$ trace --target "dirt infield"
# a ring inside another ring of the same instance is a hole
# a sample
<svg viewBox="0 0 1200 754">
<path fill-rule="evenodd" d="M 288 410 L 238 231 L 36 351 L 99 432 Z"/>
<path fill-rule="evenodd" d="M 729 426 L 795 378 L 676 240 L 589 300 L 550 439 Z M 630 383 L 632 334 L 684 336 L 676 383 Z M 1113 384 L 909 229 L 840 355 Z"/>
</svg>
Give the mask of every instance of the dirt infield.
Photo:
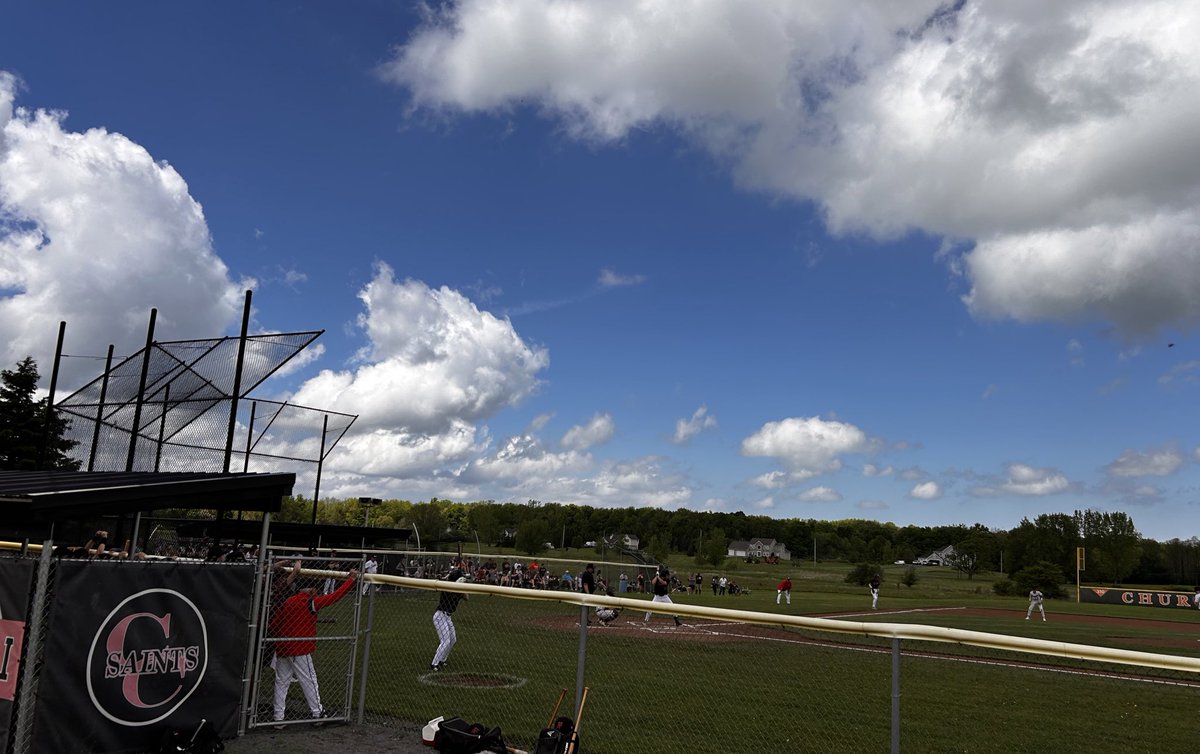
<svg viewBox="0 0 1200 754">
<path fill-rule="evenodd" d="M 627 612 L 607 627 L 593 620 L 589 628 L 589 637 L 609 635 L 632 636 L 655 636 L 670 640 L 710 642 L 726 642 L 758 639 L 775 640 L 796 640 L 796 632 L 779 626 L 710 620 L 698 621 L 684 618 L 684 625 L 676 628 L 668 618 L 656 616 L 648 623 L 642 622 L 643 612 Z M 1097 642 L 1112 646 L 1131 645 L 1195 649 L 1200 638 L 1200 628 L 1190 622 L 1145 618 L 1049 613 L 1048 617 L 1052 622 L 1095 627 Z M 927 615 L 934 624 L 939 614 L 965 618 L 985 618 L 996 621 L 996 631 L 1003 633 L 1004 626 L 1014 626 L 1024 619 L 1024 611 L 992 608 L 927 607 L 892 611 L 886 610 L 846 613 L 832 613 L 804 616 L 858 621 L 864 618 L 887 621 L 889 616 L 911 616 L 914 612 Z M 549 629 L 578 632 L 578 620 L 571 616 L 556 616 L 537 619 L 536 623 Z M 1121 635 L 1122 628 L 1140 632 L 1149 629 L 1178 633 L 1178 638 Z"/>
</svg>

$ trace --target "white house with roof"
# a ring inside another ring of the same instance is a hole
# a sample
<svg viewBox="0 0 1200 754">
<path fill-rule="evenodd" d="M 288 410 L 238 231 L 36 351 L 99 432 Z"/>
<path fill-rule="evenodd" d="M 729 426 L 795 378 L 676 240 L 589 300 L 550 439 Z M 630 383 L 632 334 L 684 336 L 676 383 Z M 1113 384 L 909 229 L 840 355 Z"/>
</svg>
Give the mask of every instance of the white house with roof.
<svg viewBox="0 0 1200 754">
<path fill-rule="evenodd" d="M 915 564 L 926 565 L 935 565 L 939 566 L 952 564 L 957 556 L 956 550 L 953 545 L 947 545 L 946 547 L 936 550 L 924 557 L 918 558 L 914 561 Z"/>
<path fill-rule="evenodd" d="M 772 555 L 782 560 L 791 560 L 791 554 L 783 543 L 774 539 L 762 538 L 753 538 L 747 541 L 731 541 L 728 546 L 727 553 L 728 557 L 757 558 L 764 558 Z"/>
<path fill-rule="evenodd" d="M 619 535 L 610 535 L 605 537 L 606 543 L 611 547 L 623 547 L 632 550 L 638 550 L 640 547 L 640 539 L 636 535 L 628 534 L 623 534 Z"/>
</svg>

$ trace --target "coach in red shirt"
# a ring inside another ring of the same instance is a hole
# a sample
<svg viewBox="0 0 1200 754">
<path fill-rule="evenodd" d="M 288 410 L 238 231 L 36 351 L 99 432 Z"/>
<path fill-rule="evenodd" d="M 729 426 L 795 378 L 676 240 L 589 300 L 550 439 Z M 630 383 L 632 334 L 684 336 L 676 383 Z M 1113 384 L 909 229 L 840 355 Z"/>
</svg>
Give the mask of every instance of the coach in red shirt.
<svg viewBox="0 0 1200 754">
<path fill-rule="evenodd" d="M 356 569 L 351 569 L 338 589 L 328 594 L 318 596 L 316 587 L 302 588 L 283 602 L 271 617 L 269 625 L 271 636 L 281 639 L 274 642 L 275 656 L 271 664 L 275 672 L 274 719 L 277 723 L 283 721 L 288 688 L 294 677 L 299 683 L 313 718 L 320 720 L 325 714 L 321 704 L 316 673 L 311 654 L 316 650 L 317 616 L 319 610 L 335 603 L 352 590 L 358 573 Z"/>
</svg>

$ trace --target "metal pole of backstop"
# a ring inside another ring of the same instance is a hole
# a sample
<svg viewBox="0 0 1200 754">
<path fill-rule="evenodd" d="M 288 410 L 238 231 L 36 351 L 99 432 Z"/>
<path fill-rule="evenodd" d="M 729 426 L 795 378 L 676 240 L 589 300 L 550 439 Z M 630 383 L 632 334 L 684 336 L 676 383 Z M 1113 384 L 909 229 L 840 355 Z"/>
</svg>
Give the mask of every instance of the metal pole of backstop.
<svg viewBox="0 0 1200 754">
<path fill-rule="evenodd" d="M 227 434 L 222 472 L 229 473 L 232 455 L 238 405 L 240 395 L 246 345 L 251 308 L 252 291 L 246 290 L 245 295 L 244 308 L 238 348 L 227 429 Z"/>
<path fill-rule="evenodd" d="M 575 700 L 575 718 L 577 721 L 582 699 L 585 677 L 586 650 L 589 609 L 587 605 L 580 605 L 579 621 L 580 631 L 579 646 L 577 662 L 577 674 Z"/>
<path fill-rule="evenodd" d="M 900 754 L 900 681 L 901 675 L 900 656 L 900 638 L 892 638 L 892 688 L 891 711 L 891 754 Z"/>
<path fill-rule="evenodd" d="M 114 350 L 114 344 L 108 345 L 104 374 L 102 378 L 98 405 L 87 469 L 90 472 L 94 470 L 94 466 L 103 418 L 103 413 L 107 392 Z"/>
<path fill-rule="evenodd" d="M 136 449 L 149 366 L 153 345 L 153 341 L 157 312 L 157 308 L 151 308 L 146 343 L 143 353 L 143 358 L 139 386 L 134 409 L 134 413 L 128 450 L 125 471 L 129 472 L 133 471 Z"/>
<path fill-rule="evenodd" d="M 66 325 L 66 321 L 60 321 L 49 392 L 43 419 L 43 429 L 38 458 L 38 470 L 45 471 L 51 432 L 51 425 L 54 415 L 54 403 L 60 367 Z"/>
<path fill-rule="evenodd" d="M 315 485 L 311 524 L 315 526 L 317 518 L 320 485 L 323 465 L 323 460 L 325 453 L 325 439 L 327 434 L 328 418 L 328 413 L 323 416 L 323 425 L 321 437 Z"/>
</svg>

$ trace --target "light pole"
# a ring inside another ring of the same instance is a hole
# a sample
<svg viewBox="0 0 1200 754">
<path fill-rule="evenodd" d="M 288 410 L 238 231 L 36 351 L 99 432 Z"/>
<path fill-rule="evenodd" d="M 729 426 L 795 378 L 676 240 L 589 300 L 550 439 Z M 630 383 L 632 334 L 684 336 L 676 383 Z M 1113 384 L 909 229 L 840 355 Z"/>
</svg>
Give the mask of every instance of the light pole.
<svg viewBox="0 0 1200 754">
<path fill-rule="evenodd" d="M 382 499 L 370 497 L 359 497 L 358 502 L 364 510 L 364 527 L 369 526 L 369 518 L 371 508 L 379 505 L 383 502 Z"/>
</svg>

